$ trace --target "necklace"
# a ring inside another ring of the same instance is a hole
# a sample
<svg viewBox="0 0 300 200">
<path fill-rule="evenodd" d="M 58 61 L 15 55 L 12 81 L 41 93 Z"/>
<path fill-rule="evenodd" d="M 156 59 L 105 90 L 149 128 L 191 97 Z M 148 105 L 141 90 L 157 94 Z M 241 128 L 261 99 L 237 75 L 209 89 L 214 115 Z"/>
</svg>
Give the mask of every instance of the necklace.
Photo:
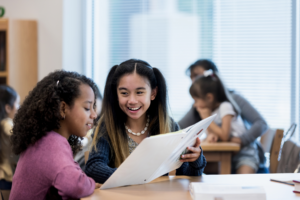
<svg viewBox="0 0 300 200">
<path fill-rule="evenodd" d="M 140 132 L 136 133 L 134 132 L 130 129 L 124 124 L 125 125 L 125 129 L 130 133 L 134 135 L 139 136 L 143 134 L 147 131 L 149 124 L 150 119 L 149 118 L 149 114 L 147 117 L 147 122 L 145 128 Z"/>
</svg>

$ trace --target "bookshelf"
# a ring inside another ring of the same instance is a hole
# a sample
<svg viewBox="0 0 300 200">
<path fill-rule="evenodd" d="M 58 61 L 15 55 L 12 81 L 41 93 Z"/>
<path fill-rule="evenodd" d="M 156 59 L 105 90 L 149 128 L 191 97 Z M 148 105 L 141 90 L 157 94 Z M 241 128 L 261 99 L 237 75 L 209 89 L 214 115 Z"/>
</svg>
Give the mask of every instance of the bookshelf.
<svg viewBox="0 0 300 200">
<path fill-rule="evenodd" d="M 36 84 L 38 79 L 37 68 L 38 64 L 37 51 L 37 22 L 34 20 L 12 20 L 8 19 L 0 18 L 0 84 L 6 84 L 11 86 L 20 94 L 21 103 L 27 95 L 29 91 L 31 91 Z"/>
</svg>

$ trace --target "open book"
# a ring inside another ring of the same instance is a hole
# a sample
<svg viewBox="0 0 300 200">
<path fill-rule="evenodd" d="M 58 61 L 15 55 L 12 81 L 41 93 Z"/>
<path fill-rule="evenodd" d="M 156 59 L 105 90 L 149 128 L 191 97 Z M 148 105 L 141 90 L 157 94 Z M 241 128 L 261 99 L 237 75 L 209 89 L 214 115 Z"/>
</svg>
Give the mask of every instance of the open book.
<svg viewBox="0 0 300 200">
<path fill-rule="evenodd" d="M 122 186 L 148 183 L 162 175 L 163 175 L 180 167 L 183 163 L 179 161 L 181 155 L 186 153 L 186 148 L 194 145 L 197 137 L 199 137 L 207 128 L 216 116 L 215 114 L 183 130 L 177 132 L 158 135 L 146 138 L 142 141 L 130 155 L 110 177 L 102 186 L 100 189 L 105 189 Z"/>
</svg>

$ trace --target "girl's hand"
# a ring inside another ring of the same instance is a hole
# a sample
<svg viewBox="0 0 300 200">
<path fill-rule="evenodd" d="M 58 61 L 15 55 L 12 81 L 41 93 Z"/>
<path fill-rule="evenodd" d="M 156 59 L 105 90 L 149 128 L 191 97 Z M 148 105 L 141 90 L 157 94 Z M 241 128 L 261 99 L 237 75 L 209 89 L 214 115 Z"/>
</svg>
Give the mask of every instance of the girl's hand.
<svg viewBox="0 0 300 200">
<path fill-rule="evenodd" d="M 218 141 L 218 136 L 216 134 L 210 133 L 207 135 L 206 141 L 210 143 L 214 143 Z"/>
<path fill-rule="evenodd" d="M 242 143 L 240 138 L 238 137 L 233 137 L 229 140 L 232 142 L 240 144 Z"/>
<path fill-rule="evenodd" d="M 201 143 L 199 138 L 196 139 L 196 144 L 192 147 L 187 147 L 187 151 L 188 150 L 190 151 L 186 154 L 182 155 L 180 161 L 183 162 L 192 162 L 196 161 L 199 157 L 201 153 L 200 144 Z"/>
<path fill-rule="evenodd" d="M 196 108 L 201 118 L 204 119 L 210 116 L 211 116 L 211 110 L 207 108 L 200 108 L 198 107 Z"/>
<path fill-rule="evenodd" d="M 97 189 L 101 187 L 103 185 L 99 183 L 95 183 L 95 189 Z"/>
</svg>

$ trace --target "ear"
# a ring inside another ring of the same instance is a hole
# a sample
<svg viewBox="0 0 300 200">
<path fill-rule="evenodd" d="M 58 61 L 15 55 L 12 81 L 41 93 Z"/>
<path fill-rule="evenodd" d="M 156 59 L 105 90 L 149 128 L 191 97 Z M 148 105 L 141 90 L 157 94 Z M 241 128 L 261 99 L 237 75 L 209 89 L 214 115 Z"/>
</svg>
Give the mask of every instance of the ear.
<svg viewBox="0 0 300 200">
<path fill-rule="evenodd" d="M 206 100 L 211 103 L 214 101 L 214 97 L 212 93 L 207 93 L 206 96 Z"/>
<path fill-rule="evenodd" d="M 155 99 L 157 94 L 157 89 L 159 88 L 155 87 L 157 88 L 152 89 L 151 94 L 151 100 L 154 100 Z"/>
<path fill-rule="evenodd" d="M 61 119 L 65 119 L 66 115 L 66 111 L 68 106 L 63 100 L 60 104 L 60 111 Z"/>
<path fill-rule="evenodd" d="M 11 113 L 12 109 L 10 105 L 6 104 L 5 106 L 5 110 L 7 114 Z"/>
</svg>

